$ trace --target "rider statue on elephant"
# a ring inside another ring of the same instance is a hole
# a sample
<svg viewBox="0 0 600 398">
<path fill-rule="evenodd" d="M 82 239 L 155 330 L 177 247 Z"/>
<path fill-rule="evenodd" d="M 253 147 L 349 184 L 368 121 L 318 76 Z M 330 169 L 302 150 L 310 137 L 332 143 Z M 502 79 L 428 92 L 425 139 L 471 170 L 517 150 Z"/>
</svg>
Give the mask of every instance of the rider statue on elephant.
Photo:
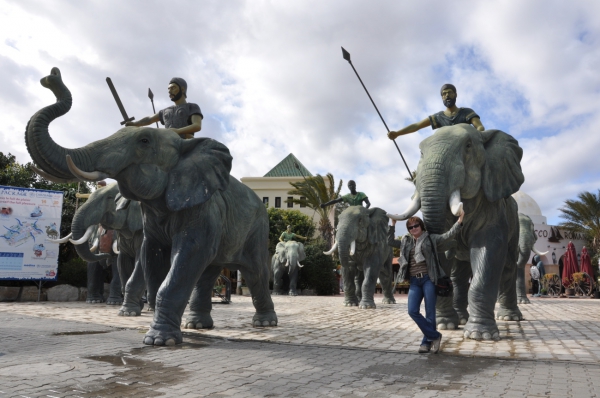
<svg viewBox="0 0 600 398">
<path fill-rule="evenodd" d="M 136 122 L 132 121 L 126 123 L 125 126 L 135 126 L 137 127 L 146 126 L 159 121 L 168 129 L 171 129 L 185 139 L 193 138 L 195 132 L 201 131 L 201 125 L 203 117 L 199 106 L 194 103 L 189 103 L 186 101 L 187 83 L 183 78 L 173 77 L 168 86 L 169 97 L 176 104 L 160 111 L 156 114 L 152 116 L 142 118 Z"/>
<path fill-rule="evenodd" d="M 328 202 L 321 204 L 321 208 L 324 208 L 330 205 L 342 202 L 349 204 L 351 206 L 362 206 L 363 201 L 365 203 L 365 207 L 368 209 L 371 205 L 366 194 L 363 192 L 357 192 L 356 187 L 355 181 L 351 180 L 348 183 L 348 188 L 350 189 L 350 193 L 343 196 L 337 199 L 332 200 Z"/>
<path fill-rule="evenodd" d="M 470 124 L 480 131 L 484 131 L 485 129 L 481 122 L 479 115 L 469 108 L 460 108 L 456 106 L 457 91 L 454 85 L 450 84 L 444 84 L 440 91 L 441 97 L 446 109 L 437 113 L 433 114 L 419 122 L 407 126 L 397 131 L 392 131 L 388 132 L 388 136 L 392 141 L 399 136 L 409 134 L 417 131 L 430 125 L 433 130 L 437 129 L 443 126 L 450 126 L 462 123 Z"/>
<path fill-rule="evenodd" d="M 300 235 L 292 232 L 292 226 L 288 225 L 285 231 L 280 235 L 279 240 L 281 242 L 286 242 L 299 239 L 302 240 L 307 240 L 307 238 Z"/>
</svg>

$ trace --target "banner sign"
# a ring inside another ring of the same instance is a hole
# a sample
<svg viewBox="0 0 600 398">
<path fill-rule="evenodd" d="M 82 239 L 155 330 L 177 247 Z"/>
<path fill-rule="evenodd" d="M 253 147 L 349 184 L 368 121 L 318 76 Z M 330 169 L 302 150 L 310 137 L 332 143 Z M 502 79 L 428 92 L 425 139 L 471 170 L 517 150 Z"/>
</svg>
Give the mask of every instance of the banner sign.
<svg viewBox="0 0 600 398">
<path fill-rule="evenodd" d="M 59 244 L 50 242 L 49 239 L 58 239 L 60 230 L 63 200 L 63 192 L 32 189 L 4 186 L 0 186 L 0 279 L 20 280 L 24 279 L 41 280 L 55 280 L 57 276 Z"/>
</svg>

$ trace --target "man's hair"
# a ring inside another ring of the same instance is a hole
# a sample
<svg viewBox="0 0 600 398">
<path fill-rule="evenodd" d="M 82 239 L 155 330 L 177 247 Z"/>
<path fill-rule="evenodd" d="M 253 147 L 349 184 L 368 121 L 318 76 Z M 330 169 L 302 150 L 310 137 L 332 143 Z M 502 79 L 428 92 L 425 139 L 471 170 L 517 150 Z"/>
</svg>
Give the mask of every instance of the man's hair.
<svg viewBox="0 0 600 398">
<path fill-rule="evenodd" d="M 355 181 L 353 180 L 349 180 L 347 185 L 350 185 L 351 183 L 355 185 L 356 185 Z"/>
<path fill-rule="evenodd" d="M 170 80 L 169 84 L 175 84 L 179 86 L 183 93 L 183 95 L 186 99 L 187 97 L 187 83 L 183 78 L 175 77 Z"/>
<path fill-rule="evenodd" d="M 422 231 L 426 231 L 426 229 L 424 223 L 421 218 L 414 216 L 408 219 L 406 223 L 407 231 L 409 225 L 413 225 L 417 222 L 420 226 Z"/>
<path fill-rule="evenodd" d="M 457 93 L 457 91 L 455 86 L 451 84 L 445 84 L 441 87 L 440 92 L 440 96 L 444 90 L 447 89 L 451 89 L 456 95 Z"/>
</svg>

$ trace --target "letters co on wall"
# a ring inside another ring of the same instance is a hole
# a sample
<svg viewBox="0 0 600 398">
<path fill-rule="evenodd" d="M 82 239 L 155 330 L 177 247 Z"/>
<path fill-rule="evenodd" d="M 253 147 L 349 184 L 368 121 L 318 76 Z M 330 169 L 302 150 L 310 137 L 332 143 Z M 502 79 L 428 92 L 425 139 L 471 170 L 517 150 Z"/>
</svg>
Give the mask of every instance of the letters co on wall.
<svg viewBox="0 0 600 398">
<path fill-rule="evenodd" d="M 0 279 L 6 279 L 19 280 L 23 279 L 42 280 L 55 280 L 57 276 L 58 264 L 58 253 L 59 245 L 48 240 L 59 238 L 63 201 L 63 192 L 0 186 Z"/>
</svg>

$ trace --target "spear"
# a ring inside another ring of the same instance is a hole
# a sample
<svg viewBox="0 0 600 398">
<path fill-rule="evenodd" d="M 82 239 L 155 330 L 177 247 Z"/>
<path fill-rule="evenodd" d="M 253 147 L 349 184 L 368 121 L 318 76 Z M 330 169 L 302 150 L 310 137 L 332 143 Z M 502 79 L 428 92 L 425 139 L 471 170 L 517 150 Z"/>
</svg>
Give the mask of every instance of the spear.
<svg viewBox="0 0 600 398">
<path fill-rule="evenodd" d="M 364 89 L 376 110 L 389 134 L 390 130 L 387 125 L 367 89 L 351 61 L 350 54 L 342 47 L 343 58 L 348 61 L 355 73 Z M 410 177 L 410 180 L 413 181 L 412 173 L 409 168 L 401 151 L 398 145 L 394 139 L 393 141 L 405 165 Z"/>
<path fill-rule="evenodd" d="M 148 96 L 151 102 L 153 110 L 153 114 L 156 114 L 155 108 L 153 100 L 154 96 L 153 93 L 149 87 L 148 92 Z M 159 127 L 158 122 L 156 122 L 156 125 L 158 129 Z"/>
</svg>

